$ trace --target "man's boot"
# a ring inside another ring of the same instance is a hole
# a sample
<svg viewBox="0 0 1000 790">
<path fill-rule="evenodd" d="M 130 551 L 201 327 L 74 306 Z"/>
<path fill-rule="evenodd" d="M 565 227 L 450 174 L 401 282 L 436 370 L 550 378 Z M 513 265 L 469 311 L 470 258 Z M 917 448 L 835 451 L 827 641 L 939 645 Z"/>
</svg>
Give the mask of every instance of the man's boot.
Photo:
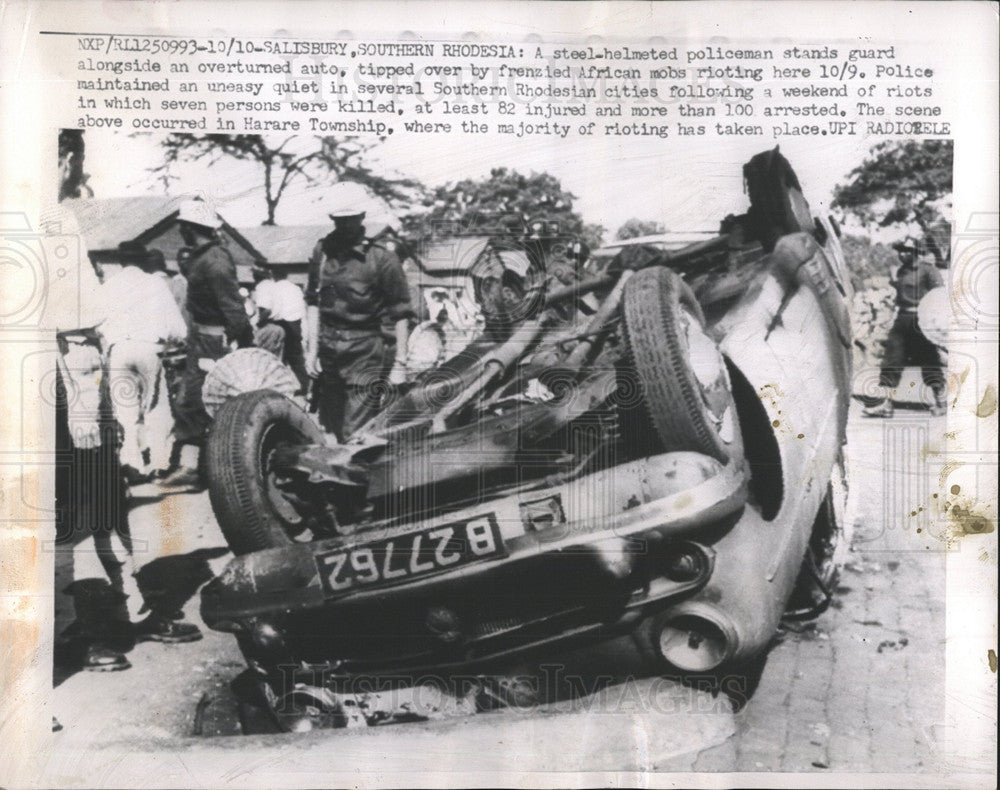
<svg viewBox="0 0 1000 790">
<path fill-rule="evenodd" d="M 127 464 L 122 466 L 123 474 L 129 486 L 137 486 L 149 483 L 153 479 L 151 474 L 144 473 L 135 467 Z"/>
<path fill-rule="evenodd" d="M 142 621 L 134 625 L 134 633 L 137 641 L 153 641 L 165 643 L 186 643 L 200 640 L 203 636 L 201 631 L 195 624 L 171 618 L 175 612 L 165 613 L 154 611 Z"/>
<path fill-rule="evenodd" d="M 884 398 L 873 405 L 863 409 L 862 416 L 868 418 L 892 418 L 894 413 L 894 408 L 890 398 Z"/>
<path fill-rule="evenodd" d="M 180 491 L 195 492 L 201 491 L 206 488 L 203 457 L 204 453 L 199 452 L 200 448 L 193 445 L 184 445 L 180 450 L 179 466 L 166 477 L 159 480 L 159 485 L 166 489 L 172 489 Z"/>
<path fill-rule="evenodd" d="M 77 618 L 61 636 L 59 640 L 74 644 L 72 650 L 81 668 L 88 671 L 106 672 L 126 670 L 132 666 L 123 654 L 132 648 L 133 641 L 129 624 L 120 617 L 124 595 L 104 580 L 86 579 L 72 583 L 67 591 L 73 595 Z"/>
<path fill-rule="evenodd" d="M 82 668 L 87 671 L 102 672 L 120 671 L 129 669 L 132 665 L 123 654 L 100 642 L 93 642 L 87 646 L 83 661 Z"/>
<path fill-rule="evenodd" d="M 198 492 L 204 490 L 205 485 L 196 468 L 186 467 L 182 466 L 172 472 L 165 477 L 159 480 L 159 486 L 165 489 L 174 489 L 179 491 L 192 492 Z"/>
</svg>

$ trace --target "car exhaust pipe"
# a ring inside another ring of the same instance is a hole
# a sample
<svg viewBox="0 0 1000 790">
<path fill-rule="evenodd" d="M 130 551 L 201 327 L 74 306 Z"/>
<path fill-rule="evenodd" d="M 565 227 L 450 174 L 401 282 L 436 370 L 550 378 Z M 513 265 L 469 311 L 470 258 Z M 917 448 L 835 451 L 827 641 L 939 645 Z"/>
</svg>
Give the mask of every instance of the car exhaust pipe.
<svg viewBox="0 0 1000 790">
<path fill-rule="evenodd" d="M 691 602 L 672 609 L 654 625 L 653 643 L 660 655 L 676 668 L 686 672 L 710 672 L 728 661 L 737 650 L 738 638 L 735 626 L 725 614 L 712 605 L 702 602 Z"/>
</svg>

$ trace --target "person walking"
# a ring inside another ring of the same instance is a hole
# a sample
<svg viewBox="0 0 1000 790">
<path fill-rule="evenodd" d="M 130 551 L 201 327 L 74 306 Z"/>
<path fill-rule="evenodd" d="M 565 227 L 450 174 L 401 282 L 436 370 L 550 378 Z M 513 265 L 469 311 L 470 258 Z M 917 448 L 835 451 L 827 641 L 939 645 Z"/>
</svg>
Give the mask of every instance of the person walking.
<svg viewBox="0 0 1000 790">
<path fill-rule="evenodd" d="M 178 217 L 180 230 L 186 245 L 192 250 L 189 264 L 187 307 L 190 320 L 187 342 L 187 355 L 174 435 L 179 447 L 179 468 L 161 482 L 166 487 L 204 488 L 203 476 L 199 472 L 200 452 L 211 420 L 204 407 L 201 390 L 207 373 L 230 349 L 231 342 L 243 348 L 255 345 L 253 330 L 240 293 L 235 262 L 218 234 L 222 223 L 214 209 L 202 200 L 188 200 L 180 206 Z"/>
<path fill-rule="evenodd" d="M 124 268 L 102 284 L 100 297 L 105 318 L 99 327 L 108 361 L 112 402 L 115 416 L 122 428 L 123 441 L 120 453 L 123 471 L 131 485 L 147 482 L 155 475 L 165 473 L 169 465 L 170 449 L 169 437 L 173 424 L 161 356 L 167 344 L 183 342 L 187 328 L 165 278 L 156 273 L 165 271 L 164 255 L 158 250 L 146 250 L 140 245 L 125 243 L 118 248 L 124 255 Z M 142 459 L 148 453 L 148 466 Z"/>
<path fill-rule="evenodd" d="M 892 391 L 899 385 L 904 367 L 909 365 L 920 366 L 924 383 L 933 391 L 934 403 L 930 410 L 933 416 L 945 415 L 946 405 L 944 367 L 939 350 L 921 331 L 918 321 L 918 304 L 930 290 L 943 286 L 943 278 L 932 261 L 921 257 L 921 244 L 916 239 L 910 238 L 894 245 L 901 263 L 892 282 L 896 292 L 897 314 L 885 345 L 879 380 L 879 400 L 863 410 L 863 416 L 875 418 L 891 418 L 893 414 Z"/>
<path fill-rule="evenodd" d="M 413 316 L 407 281 L 398 257 L 391 251 L 365 237 L 365 207 L 372 199 L 360 184 L 339 181 L 330 192 L 330 215 L 335 229 L 318 243 L 311 259 L 306 293 L 307 317 L 305 368 L 319 379 L 319 417 L 323 428 L 343 442 L 376 413 L 388 386 L 405 382 L 405 360 L 410 320 Z"/>
</svg>

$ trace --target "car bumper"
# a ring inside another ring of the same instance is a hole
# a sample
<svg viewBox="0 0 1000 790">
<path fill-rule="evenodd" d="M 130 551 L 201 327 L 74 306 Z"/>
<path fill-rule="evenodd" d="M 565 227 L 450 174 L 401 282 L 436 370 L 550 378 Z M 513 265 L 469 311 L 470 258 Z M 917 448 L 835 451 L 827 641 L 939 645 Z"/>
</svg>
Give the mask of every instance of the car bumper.
<svg viewBox="0 0 1000 790">
<path fill-rule="evenodd" d="M 669 453 L 619 465 L 552 488 L 523 492 L 397 530 L 398 535 L 487 512 L 498 521 L 505 554 L 388 586 L 354 589 L 334 596 L 321 582 L 316 556 L 393 535 L 392 530 L 374 535 L 366 533 L 267 550 L 234 558 L 221 575 L 202 590 L 202 616 L 210 628 L 237 633 L 245 651 L 271 667 L 289 660 L 323 663 L 344 671 L 369 670 L 386 671 L 401 667 L 463 665 L 551 642 L 619 630 L 703 587 L 711 575 L 714 555 L 708 544 L 738 518 L 746 502 L 745 470 L 695 453 Z M 537 512 L 556 512 L 539 524 Z"/>
</svg>

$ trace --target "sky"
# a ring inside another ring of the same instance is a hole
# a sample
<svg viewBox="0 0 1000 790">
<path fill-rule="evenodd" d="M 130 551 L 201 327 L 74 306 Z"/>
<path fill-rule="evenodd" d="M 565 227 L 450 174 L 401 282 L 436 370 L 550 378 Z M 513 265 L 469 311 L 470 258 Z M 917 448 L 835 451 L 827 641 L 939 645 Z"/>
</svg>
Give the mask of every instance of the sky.
<svg viewBox="0 0 1000 790">
<path fill-rule="evenodd" d="M 742 191 L 742 165 L 754 154 L 774 146 L 775 141 L 733 138 L 700 138 L 572 137 L 568 138 L 413 134 L 392 137 L 372 151 L 377 170 L 415 177 L 430 187 L 467 178 L 485 177 L 493 167 L 508 167 L 524 173 L 548 171 L 578 198 L 574 206 L 584 219 L 607 227 L 606 241 L 629 218 L 660 221 L 671 231 L 715 230 L 725 214 L 744 212 L 748 202 Z M 164 187 L 148 169 L 161 163 L 160 136 L 87 131 L 85 169 L 96 198 L 165 194 Z M 253 163 L 224 161 L 211 166 L 203 162 L 182 166 L 170 194 L 200 193 L 214 200 L 222 215 L 237 228 L 259 224 L 266 218 L 261 169 Z M 828 212 L 833 190 L 862 159 L 875 141 L 858 136 L 778 140 L 796 172 L 815 214 Z M 291 186 L 278 207 L 278 225 L 327 224 L 322 190 Z"/>
</svg>

